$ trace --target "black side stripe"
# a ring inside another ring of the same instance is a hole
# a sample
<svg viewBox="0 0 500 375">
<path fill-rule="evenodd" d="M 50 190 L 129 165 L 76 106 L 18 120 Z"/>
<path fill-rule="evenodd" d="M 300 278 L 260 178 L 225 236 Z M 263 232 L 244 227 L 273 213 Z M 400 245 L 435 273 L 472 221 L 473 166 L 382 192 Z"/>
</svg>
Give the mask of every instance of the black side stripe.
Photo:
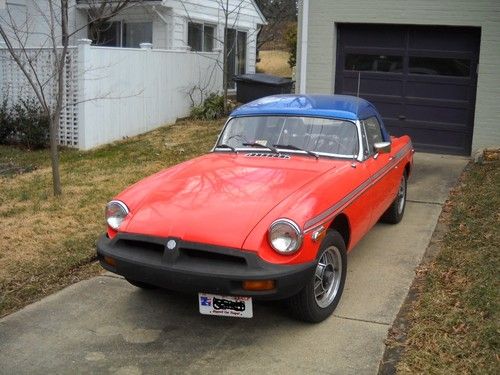
<svg viewBox="0 0 500 375">
<path fill-rule="evenodd" d="M 346 206 L 364 192 L 368 188 L 376 183 L 383 177 L 405 156 L 407 152 L 411 150 L 412 146 L 411 143 L 402 149 L 394 156 L 393 160 L 380 170 L 362 183 L 350 193 L 343 198 L 337 203 L 324 211 L 315 217 L 310 219 L 305 223 L 304 228 L 305 233 L 313 227 L 329 218 Z"/>
</svg>

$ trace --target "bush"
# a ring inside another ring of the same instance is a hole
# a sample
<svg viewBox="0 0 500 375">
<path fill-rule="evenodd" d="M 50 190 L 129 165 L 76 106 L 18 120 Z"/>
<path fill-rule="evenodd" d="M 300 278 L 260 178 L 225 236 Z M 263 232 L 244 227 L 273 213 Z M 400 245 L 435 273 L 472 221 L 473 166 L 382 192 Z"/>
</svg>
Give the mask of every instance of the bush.
<svg viewBox="0 0 500 375">
<path fill-rule="evenodd" d="M 285 39 L 287 48 L 290 55 L 288 62 L 288 63 L 291 69 L 292 68 L 297 65 L 296 64 L 297 42 L 297 23 L 293 23 L 288 26 L 288 27 L 285 34 Z"/>
<path fill-rule="evenodd" d="M 12 119 L 11 112 L 7 106 L 7 100 L 4 100 L 0 108 L 0 144 L 9 144 L 9 139 L 13 133 L 13 123 Z"/>
<path fill-rule="evenodd" d="M 49 118 L 45 115 L 40 107 L 34 99 L 23 100 L 9 109 L 5 100 L 0 109 L 0 119 L 1 123 L 0 130 L 0 144 L 18 144 L 30 149 L 46 148 L 49 143 L 49 129 L 50 123 Z"/>
<path fill-rule="evenodd" d="M 203 104 L 198 106 L 194 106 L 191 111 L 191 117 L 195 119 L 213 120 L 225 116 L 224 105 L 224 100 L 223 96 L 213 93 L 204 100 Z"/>
</svg>

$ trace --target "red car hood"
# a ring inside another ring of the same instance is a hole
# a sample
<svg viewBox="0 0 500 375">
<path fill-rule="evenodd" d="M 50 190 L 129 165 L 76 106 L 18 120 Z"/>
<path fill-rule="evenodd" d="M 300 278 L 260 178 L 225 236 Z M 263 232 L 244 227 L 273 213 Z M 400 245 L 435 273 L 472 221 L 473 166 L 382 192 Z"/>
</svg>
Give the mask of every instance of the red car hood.
<svg viewBox="0 0 500 375">
<path fill-rule="evenodd" d="M 216 245 L 240 248 L 250 232 L 259 221 L 281 201 L 319 175 L 333 168 L 335 163 L 330 160 L 319 160 L 309 157 L 291 155 L 291 159 L 250 157 L 243 154 L 223 153 L 212 153 L 173 167 L 139 182 L 116 197 L 127 204 L 131 212 L 128 218 L 122 225 L 121 231 L 164 237 L 176 237 L 188 241 L 207 243 Z"/>
</svg>

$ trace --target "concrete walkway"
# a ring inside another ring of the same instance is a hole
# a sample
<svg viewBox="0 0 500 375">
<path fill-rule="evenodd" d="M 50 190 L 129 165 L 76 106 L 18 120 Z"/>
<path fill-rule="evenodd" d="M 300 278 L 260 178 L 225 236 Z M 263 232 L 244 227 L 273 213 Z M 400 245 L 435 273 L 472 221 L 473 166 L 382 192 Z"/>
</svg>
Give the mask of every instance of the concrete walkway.
<svg viewBox="0 0 500 375">
<path fill-rule="evenodd" d="M 384 348 L 384 340 L 413 280 L 415 267 L 419 264 L 435 227 L 442 205 L 468 160 L 458 157 L 423 154 L 415 154 L 415 171 L 409 186 L 407 210 L 403 221 L 398 225 L 378 224 L 348 257 L 348 274 L 344 294 L 334 316 L 320 324 L 314 325 L 297 322 L 288 317 L 279 303 L 260 303 L 254 306 L 254 320 L 230 319 L 202 316 L 197 313 L 197 297 L 136 289 L 123 280 L 113 276 L 102 276 L 78 283 L 0 320 L 0 374 L 71 374 L 78 373 L 145 374 L 195 374 L 199 373 L 238 374 L 264 373 L 287 374 L 376 374 Z"/>
</svg>

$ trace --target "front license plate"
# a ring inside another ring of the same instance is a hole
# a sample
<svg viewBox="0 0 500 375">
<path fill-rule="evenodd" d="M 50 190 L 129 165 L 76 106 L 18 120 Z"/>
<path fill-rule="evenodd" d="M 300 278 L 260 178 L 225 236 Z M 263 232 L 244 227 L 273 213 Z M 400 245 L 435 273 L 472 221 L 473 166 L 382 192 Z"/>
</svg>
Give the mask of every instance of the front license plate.
<svg viewBox="0 0 500 375">
<path fill-rule="evenodd" d="M 213 315 L 243 318 L 253 318 L 252 298 L 250 297 L 227 296 L 199 293 L 199 297 L 198 300 L 200 313 L 206 315 Z"/>
</svg>

